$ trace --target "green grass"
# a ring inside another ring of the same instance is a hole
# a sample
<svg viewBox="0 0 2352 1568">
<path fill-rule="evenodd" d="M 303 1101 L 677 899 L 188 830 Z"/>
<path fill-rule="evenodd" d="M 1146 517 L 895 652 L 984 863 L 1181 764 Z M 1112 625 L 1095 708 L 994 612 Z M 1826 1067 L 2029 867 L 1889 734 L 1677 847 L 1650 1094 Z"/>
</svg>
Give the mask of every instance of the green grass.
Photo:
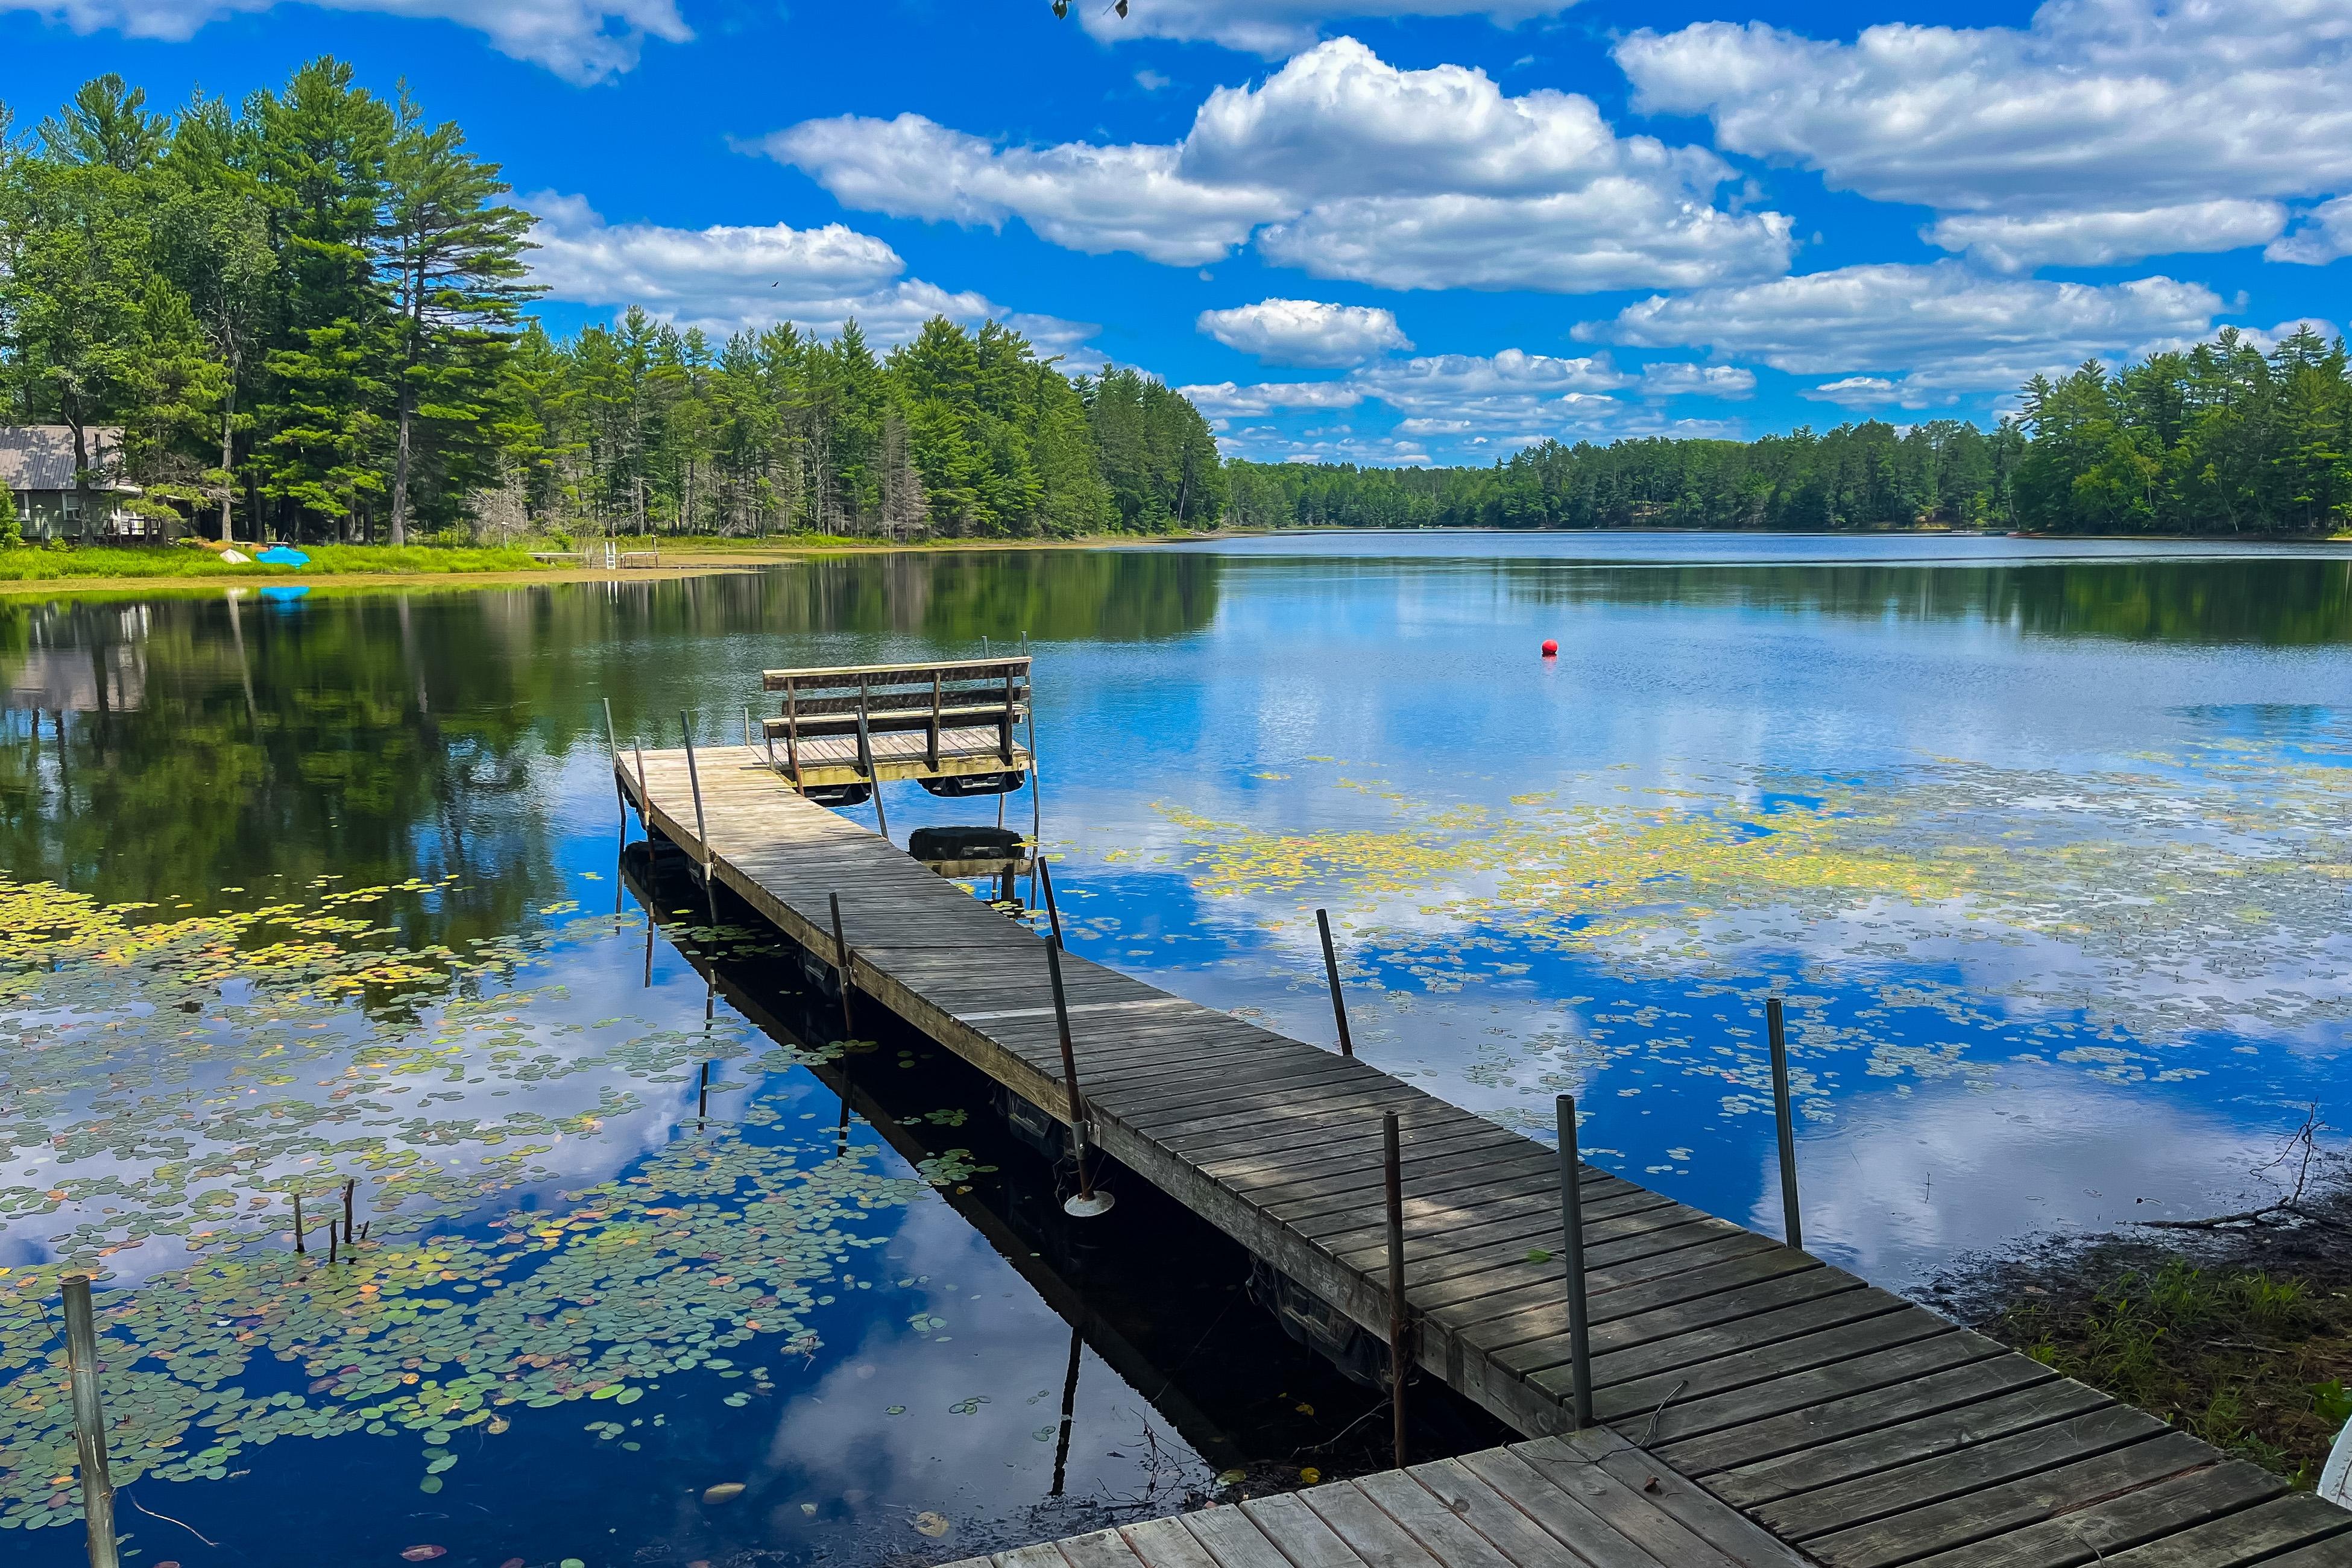
<svg viewBox="0 0 2352 1568">
<path fill-rule="evenodd" d="M 2172 1423 L 2221 1448 L 2309 1486 L 2352 1404 L 2341 1379 L 2352 1352 L 2352 1304 L 2345 1295 L 2254 1270 L 2201 1269 L 2178 1258 L 2151 1270 L 2132 1270 L 2075 1301 L 2047 1300 L 2013 1305 L 1993 1326 L 1995 1333 L 2035 1359 Z"/>
<path fill-rule="evenodd" d="M 257 563 L 234 564 L 222 561 L 212 551 L 173 546 L 131 549 L 100 547 L 0 549 L 0 580 L 31 581 L 72 579 L 222 579 L 285 577 L 290 569 Z M 311 563 L 290 573 L 305 580 L 338 576 L 402 574 L 456 574 L 533 570 L 541 567 L 525 549 L 425 547 L 302 546 Z"/>
</svg>

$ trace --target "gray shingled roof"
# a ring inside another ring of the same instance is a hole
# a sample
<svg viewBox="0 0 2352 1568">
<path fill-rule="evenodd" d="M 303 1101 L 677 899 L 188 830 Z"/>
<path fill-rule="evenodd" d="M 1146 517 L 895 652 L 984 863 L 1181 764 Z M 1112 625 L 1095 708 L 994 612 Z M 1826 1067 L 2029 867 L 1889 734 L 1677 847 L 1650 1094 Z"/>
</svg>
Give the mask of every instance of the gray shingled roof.
<svg viewBox="0 0 2352 1568">
<path fill-rule="evenodd" d="M 14 491 L 64 491 L 75 488 L 74 450 L 71 429 L 64 425 L 0 426 L 0 483 Z M 86 435 L 95 467 L 110 469 L 119 455 L 121 439 L 121 427 L 88 427 Z"/>
</svg>

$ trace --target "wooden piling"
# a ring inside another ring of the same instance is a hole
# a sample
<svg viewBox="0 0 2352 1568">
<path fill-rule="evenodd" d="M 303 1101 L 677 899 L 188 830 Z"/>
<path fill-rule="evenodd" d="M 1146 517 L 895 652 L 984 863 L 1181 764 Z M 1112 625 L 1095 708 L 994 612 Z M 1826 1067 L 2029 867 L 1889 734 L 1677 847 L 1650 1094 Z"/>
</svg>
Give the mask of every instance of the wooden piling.
<svg viewBox="0 0 2352 1568">
<path fill-rule="evenodd" d="M 1405 1390 L 1411 1361 L 1409 1311 L 1405 1299 L 1400 1120 L 1392 1110 L 1382 1116 L 1388 1289 L 1390 1315 L 1389 1340 L 1394 1465 L 1401 1469 L 1408 1465 L 1407 1416 Z"/>
<path fill-rule="evenodd" d="M 62 1280 L 69 1376 L 90 1568 L 119 1568 L 114 1517 L 114 1500 L 99 1381 L 98 1354 L 89 1275 L 74 1273 Z"/>
<path fill-rule="evenodd" d="M 1335 949 L 1326 909 L 1318 907 L 1316 914 L 1335 1018 L 1340 1055 L 1353 1058 L 1352 1044 L 1336 958 Z"/>
<path fill-rule="evenodd" d="M 1584 1240 L 1580 1192 L 1580 1159 L 1579 1152 L 1576 1103 L 1572 1095 L 1561 1094 L 1556 1097 L 1563 1247 L 1564 1282 L 1566 1287 L 1572 1384 L 1572 1416 L 1576 1429 L 1582 1430 L 1593 1425 L 1588 1302 L 1584 1262 Z"/>
<path fill-rule="evenodd" d="M 1798 1190 L 1791 1102 L 1781 998 L 1769 997 L 1766 1009 L 1772 1076 L 1784 1216 L 1784 1239 L 1790 1247 L 1801 1249 L 1803 1246 Z"/>
<path fill-rule="evenodd" d="M 355 1178 L 347 1178 L 343 1187 L 343 1219 L 342 1228 L 344 1242 L 348 1245 L 354 1239 L 353 1224 L 353 1216 L 355 1187 Z"/>
<path fill-rule="evenodd" d="M 295 1191 L 292 1196 L 294 1250 L 299 1256 L 307 1253 L 305 1231 L 299 1191 Z"/>
</svg>

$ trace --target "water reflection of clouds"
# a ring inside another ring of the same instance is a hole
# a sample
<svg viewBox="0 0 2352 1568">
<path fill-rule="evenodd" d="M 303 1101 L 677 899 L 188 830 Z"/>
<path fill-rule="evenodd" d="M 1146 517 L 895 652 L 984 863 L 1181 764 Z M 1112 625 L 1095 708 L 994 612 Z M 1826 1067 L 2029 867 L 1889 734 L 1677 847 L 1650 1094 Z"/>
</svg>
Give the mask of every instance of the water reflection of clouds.
<svg viewBox="0 0 2352 1568">
<path fill-rule="evenodd" d="M 290 1207 L 274 1186 L 302 1178 L 315 1227 L 345 1174 L 358 1176 L 361 1218 L 401 1199 L 402 1156 L 435 1171 L 436 1198 L 473 1186 L 482 1202 L 516 1203 L 529 1190 L 602 1181 L 668 1140 L 691 1109 L 677 1069 L 653 1072 L 635 1050 L 651 1035 L 703 1030 L 704 982 L 661 942 L 650 991 L 635 962 L 637 922 L 617 932 L 597 921 L 583 940 L 553 944 L 505 991 L 432 1001 L 408 1026 L 384 1025 L 352 1005 L 315 1017 L 298 1012 L 253 1029 L 248 1015 L 273 1016 L 273 998 L 241 978 L 223 986 L 223 1006 L 193 1019 L 205 1038 L 201 1052 L 178 1048 L 180 1014 L 134 1001 L 111 1013 L 18 1012 L 7 1021 L 100 1052 L 79 1068 L 79 1086 L 41 1113 L 47 1129 L 98 1128 L 98 1140 L 68 1151 L 53 1142 L 23 1143 L 0 1160 L 0 1187 L 38 1192 L 59 1183 L 88 1194 L 0 1228 L 0 1257 L 19 1267 L 58 1258 L 73 1234 L 136 1239 L 106 1260 L 114 1281 L 127 1284 L 186 1267 L 199 1256 L 183 1236 L 141 1224 L 151 1217 L 290 1246 Z M 390 1050 L 395 1064 L 445 1040 L 467 1053 L 424 1072 L 355 1065 Z M 748 1027 L 722 1003 L 709 1039 L 712 1055 L 742 1054 Z M 207 1191 L 233 1194 L 235 1206 L 198 1211 L 193 1200 Z M 488 1061 L 494 1048 L 512 1046 L 511 1028 L 527 1042 L 501 1066 Z M 209 1162 L 227 1162 L 217 1176 L 200 1174 Z"/>
<path fill-rule="evenodd" d="M 997 1253 L 942 1201 L 911 1205 L 887 1247 L 864 1265 L 925 1282 L 889 1291 L 890 1307 L 869 1317 L 858 1343 L 833 1345 L 824 1376 L 787 1406 L 767 1447 L 764 1475 L 800 1489 L 788 1506 L 779 1498 L 779 1521 L 793 1524 L 803 1501 L 817 1506 L 820 1536 L 828 1516 L 882 1514 L 915 1543 L 905 1520 L 915 1511 L 936 1510 L 955 1522 L 950 1541 L 965 1551 L 981 1551 L 991 1523 L 1028 1509 L 1047 1507 L 1070 1341 L 1067 1326 Z M 1081 1353 L 1066 1494 L 1076 1506 L 1136 1496 L 1152 1482 L 1142 1431 L 1149 1422 L 1165 1462 L 1160 1492 L 1172 1509 L 1183 1495 L 1181 1481 L 1204 1479 L 1199 1458 L 1112 1368 L 1086 1348 Z M 944 1328 L 924 1331 L 909 1324 L 915 1316 L 944 1321 Z M 871 1295 L 879 1307 L 891 1279 L 877 1279 Z"/>
<path fill-rule="evenodd" d="M 2232 1208 L 2259 1185 L 2252 1171 L 2276 1155 L 2288 1128 L 2251 1128 L 2162 1099 L 2100 1088 L 2054 1070 L 2012 1066 L 1995 1082 L 1927 1084 L 1906 1095 L 1880 1092 L 1848 1098 L 1842 1129 L 1833 1139 L 1803 1139 L 1800 1155 L 1803 1223 L 1808 1248 L 1883 1284 L 1915 1284 L 1957 1256 L 2001 1249 L 2024 1232 L 2100 1232 L 2140 1219 L 2189 1218 Z M 1754 1177 L 1759 1196 L 1745 1222 L 1769 1234 L 1780 1230 L 1777 1169 L 1767 1148 Z"/>
</svg>

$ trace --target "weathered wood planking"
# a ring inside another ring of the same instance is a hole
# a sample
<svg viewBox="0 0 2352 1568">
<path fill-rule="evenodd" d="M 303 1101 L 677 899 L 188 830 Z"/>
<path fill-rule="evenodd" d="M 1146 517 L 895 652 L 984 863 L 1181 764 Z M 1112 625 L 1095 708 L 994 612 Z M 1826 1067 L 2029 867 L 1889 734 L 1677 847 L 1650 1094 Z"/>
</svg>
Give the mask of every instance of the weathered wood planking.
<svg viewBox="0 0 2352 1568">
<path fill-rule="evenodd" d="M 2285 1493 L 2283 1483 L 1819 1260 L 1599 1170 L 1581 1171 L 1597 1430 L 1567 1436 L 1570 1380 L 1554 1152 L 1383 1073 L 1066 955 L 1063 967 L 1091 1138 L 1119 1161 L 1380 1337 L 1389 1322 L 1379 1124 L 1394 1109 L 1404 1129 L 1406 1285 L 1420 1367 L 1539 1442 L 1271 1501 L 1038 1547 L 991 1560 L 1003 1568 L 1498 1568 L 1543 1562 L 1988 1568 L 2098 1562 L 2176 1564 L 2270 1562 L 2352 1566 L 2352 1513 Z M 1059 1121 L 1067 1114 L 1043 942 L 845 818 L 803 800 L 751 749 L 699 751 L 703 841 L 682 750 L 620 758 L 617 774 L 651 824 L 793 940 L 836 963 L 828 898 L 839 894 L 854 988 Z M 2265 1544 L 2249 1555 L 2225 1545 L 2247 1531 Z M 1599 1521 L 1618 1533 L 1571 1541 Z"/>
<path fill-rule="evenodd" d="M 949 1568 L 1803 1568 L 1808 1559 L 1759 1532 L 1727 1506 L 1677 1487 L 1673 1496 L 1612 1474 L 1593 1454 L 1552 1437 L 1114 1529 L 957 1563 Z"/>
</svg>

